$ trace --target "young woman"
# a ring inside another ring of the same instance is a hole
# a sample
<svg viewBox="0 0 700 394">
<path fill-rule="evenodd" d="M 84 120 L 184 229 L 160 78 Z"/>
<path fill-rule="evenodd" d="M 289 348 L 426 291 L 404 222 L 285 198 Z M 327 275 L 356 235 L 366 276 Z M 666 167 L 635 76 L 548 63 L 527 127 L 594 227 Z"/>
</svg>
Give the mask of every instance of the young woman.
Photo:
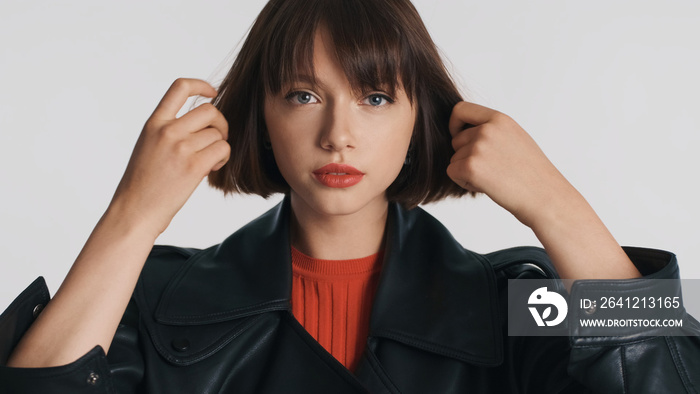
<svg viewBox="0 0 700 394">
<path fill-rule="evenodd" d="M 583 331 L 569 337 L 516 337 L 506 335 L 506 278 L 618 279 L 619 286 L 651 286 L 629 278 L 678 278 L 677 263 L 670 252 L 620 247 L 583 198 L 554 167 L 518 123 L 500 112 L 462 101 L 416 11 L 408 1 L 270 1 L 260 14 L 228 75 L 218 90 L 201 80 L 179 79 L 173 84 L 146 123 L 115 196 L 50 304 L 44 283 L 39 279 L 9 307 L 0 322 L 0 379 L 3 392 L 138 392 L 159 393 L 356 392 L 451 393 L 476 392 L 693 392 L 699 389 L 700 345 L 696 337 L 664 337 L 649 329 L 626 336 L 588 338 Z M 225 192 L 286 195 L 282 203 L 215 246 L 204 250 L 152 246 L 202 179 L 208 175 L 211 184 Z M 483 256 L 463 249 L 440 224 L 416 205 L 477 192 L 486 194 L 532 229 L 546 249 L 518 248 Z M 188 97 L 196 95 L 216 98 L 179 118 L 175 116 Z M 571 293 L 596 290 L 595 284 L 574 284 Z"/>
</svg>

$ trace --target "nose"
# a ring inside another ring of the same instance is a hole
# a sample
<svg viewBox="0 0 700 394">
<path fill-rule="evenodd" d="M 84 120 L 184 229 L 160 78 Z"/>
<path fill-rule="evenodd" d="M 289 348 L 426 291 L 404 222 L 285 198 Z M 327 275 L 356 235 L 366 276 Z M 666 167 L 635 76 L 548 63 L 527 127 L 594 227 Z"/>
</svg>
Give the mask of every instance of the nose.
<svg viewBox="0 0 700 394">
<path fill-rule="evenodd" d="M 351 149 L 355 148 L 355 137 L 353 133 L 353 123 L 351 109 L 343 107 L 336 102 L 328 106 L 326 111 L 324 124 L 320 140 L 320 144 L 323 149 L 334 151 L 341 151 L 347 149 Z"/>
</svg>

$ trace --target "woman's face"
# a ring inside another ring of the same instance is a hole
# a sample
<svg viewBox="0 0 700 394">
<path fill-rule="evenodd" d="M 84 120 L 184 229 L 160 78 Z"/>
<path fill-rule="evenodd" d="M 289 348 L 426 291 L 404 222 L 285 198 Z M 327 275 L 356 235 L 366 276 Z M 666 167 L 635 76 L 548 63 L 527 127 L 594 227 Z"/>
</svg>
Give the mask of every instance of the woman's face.
<svg viewBox="0 0 700 394">
<path fill-rule="evenodd" d="M 290 186 L 293 206 L 309 208 L 321 215 L 344 215 L 361 211 L 378 212 L 374 209 L 386 210 L 385 191 L 395 179 L 403 166 L 415 121 L 415 110 L 400 85 L 393 98 L 383 91 L 368 92 L 361 97 L 356 96 L 340 65 L 334 59 L 331 45 L 323 30 L 318 29 L 314 43 L 314 67 L 317 85 L 302 76 L 286 86 L 276 95 L 266 98 L 264 111 L 265 119 L 275 159 L 281 173 Z"/>
</svg>

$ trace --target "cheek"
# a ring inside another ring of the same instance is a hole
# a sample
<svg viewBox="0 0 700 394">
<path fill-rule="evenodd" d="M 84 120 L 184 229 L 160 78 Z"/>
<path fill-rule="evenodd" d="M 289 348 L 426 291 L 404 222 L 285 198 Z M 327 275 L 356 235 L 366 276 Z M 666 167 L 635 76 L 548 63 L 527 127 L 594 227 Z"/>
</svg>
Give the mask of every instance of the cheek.
<svg viewBox="0 0 700 394">
<path fill-rule="evenodd" d="M 312 137 L 319 124 L 318 115 L 311 111 L 277 111 L 265 116 L 265 120 L 268 132 L 272 141 L 273 146 L 291 143 L 299 145 L 302 139 L 307 139 Z M 274 143 L 278 140 L 278 144 Z"/>
<path fill-rule="evenodd" d="M 280 160 L 284 158 L 279 156 L 285 155 L 284 151 L 289 148 L 298 149 L 294 143 L 298 139 L 294 137 L 299 135 L 299 127 L 295 127 L 296 123 L 292 121 L 287 117 L 280 113 L 269 115 L 266 112 L 265 119 L 264 117 L 267 130 L 275 155 L 276 160 Z"/>
<path fill-rule="evenodd" d="M 385 181 L 389 183 L 393 182 L 403 168 L 405 161 L 413 130 L 413 122 L 404 120 L 398 121 L 395 120 L 384 125 L 384 133 L 378 133 L 378 137 L 371 142 L 373 153 L 373 167 L 378 169 L 381 168 L 385 176 Z"/>
<path fill-rule="evenodd" d="M 382 137 L 380 142 L 385 148 L 389 148 L 393 154 L 404 156 L 408 148 L 413 133 L 414 123 L 413 119 L 410 114 L 401 113 L 400 115 L 384 122 L 383 127 L 387 132 L 382 134 Z"/>
</svg>

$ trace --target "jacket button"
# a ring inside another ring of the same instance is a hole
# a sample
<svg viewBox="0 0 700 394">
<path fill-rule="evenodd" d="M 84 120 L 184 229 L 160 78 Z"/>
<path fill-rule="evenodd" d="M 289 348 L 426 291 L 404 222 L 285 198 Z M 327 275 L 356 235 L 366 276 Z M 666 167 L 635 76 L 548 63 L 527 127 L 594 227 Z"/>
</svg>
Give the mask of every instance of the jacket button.
<svg viewBox="0 0 700 394">
<path fill-rule="evenodd" d="M 99 380 L 99 375 L 94 372 L 92 372 L 88 375 L 87 382 L 88 384 L 93 386 L 97 384 Z"/>
<path fill-rule="evenodd" d="M 180 338 L 178 339 L 174 339 L 171 343 L 172 346 L 176 351 L 181 352 L 187 351 L 191 343 L 185 338 Z"/>
<path fill-rule="evenodd" d="M 43 304 L 37 304 L 34 308 L 32 314 L 33 312 L 33 317 L 36 319 L 41 312 L 43 310 L 44 306 Z"/>
</svg>

